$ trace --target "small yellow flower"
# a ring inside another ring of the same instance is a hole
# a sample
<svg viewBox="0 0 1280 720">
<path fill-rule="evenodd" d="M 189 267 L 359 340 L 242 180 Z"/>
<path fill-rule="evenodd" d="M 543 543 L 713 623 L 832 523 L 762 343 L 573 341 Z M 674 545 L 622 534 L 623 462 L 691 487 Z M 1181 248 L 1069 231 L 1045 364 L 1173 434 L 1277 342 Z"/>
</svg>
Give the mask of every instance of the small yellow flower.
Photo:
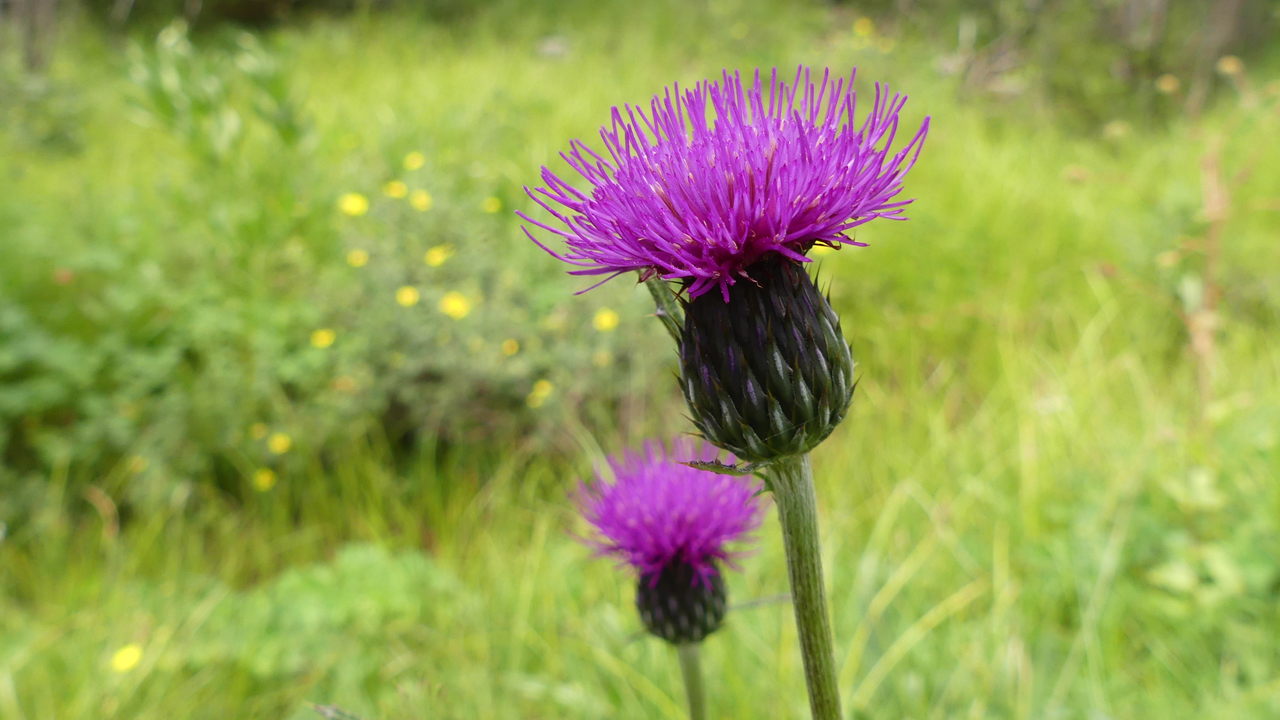
<svg viewBox="0 0 1280 720">
<path fill-rule="evenodd" d="M 443 244 L 431 248 L 425 253 L 424 258 L 425 264 L 431 267 L 438 267 L 455 254 L 456 250 L 453 244 Z"/>
<path fill-rule="evenodd" d="M 356 217 L 365 215 L 369 208 L 369 201 L 365 196 L 359 193 L 346 193 L 339 198 L 338 207 L 341 212 L 349 216 Z"/>
<path fill-rule="evenodd" d="M 358 268 L 365 266 L 369 259 L 369 253 L 362 249 L 350 250 L 346 257 L 346 261 L 351 267 Z"/>
<path fill-rule="evenodd" d="M 493 214 L 499 212 L 502 207 L 502 203 L 500 199 L 496 197 L 491 196 L 484 199 L 481 204 L 481 209 L 486 213 Z"/>
<path fill-rule="evenodd" d="M 311 345 L 318 349 L 324 349 L 330 347 L 334 342 L 336 338 L 336 334 L 334 330 L 327 328 L 322 328 L 314 331 L 311 335 Z"/>
<path fill-rule="evenodd" d="M 1132 128 L 1130 124 L 1126 121 L 1117 119 L 1109 122 L 1103 127 L 1102 135 L 1105 139 L 1113 141 L 1118 141 L 1123 139 L 1129 135 Z"/>
<path fill-rule="evenodd" d="M 1229 55 L 1219 59 L 1216 65 L 1217 71 L 1223 75 L 1232 76 L 1238 75 L 1244 71 L 1244 65 L 1241 59 L 1235 56 Z"/>
<path fill-rule="evenodd" d="M 145 457 L 139 456 L 133 456 L 129 462 L 128 467 L 131 472 L 135 474 L 139 474 L 143 472 L 147 469 L 149 462 Z"/>
<path fill-rule="evenodd" d="M 533 386 L 532 390 L 526 399 L 527 405 L 531 408 L 536 408 L 542 405 L 555 389 L 552 383 L 544 379 L 536 381 Z"/>
<path fill-rule="evenodd" d="M 418 290 L 411 286 L 402 286 L 396 292 L 395 296 L 397 303 L 404 307 L 410 307 L 415 305 L 419 302 L 420 294 Z"/>
<path fill-rule="evenodd" d="M 260 492 L 266 492 L 273 488 L 277 482 L 277 476 L 275 472 L 268 468 L 260 468 L 253 474 L 252 483 L 255 489 Z"/>
<path fill-rule="evenodd" d="M 617 313 L 611 309 L 607 308 L 601 308 L 595 314 L 593 320 L 593 325 L 595 329 L 601 332 L 610 332 L 617 328 L 619 321 L 619 317 Z"/>
<path fill-rule="evenodd" d="M 825 255 L 834 252 L 834 248 L 826 245 L 814 245 L 809 252 L 810 255 L 819 256 Z"/>
<path fill-rule="evenodd" d="M 861 37 L 869 37 L 875 32 L 874 23 L 870 18 L 863 17 L 854 22 L 853 27 L 855 34 Z"/>
<path fill-rule="evenodd" d="M 509 356 L 515 355 L 519 350 L 519 342 L 513 338 L 508 338 L 502 343 L 501 348 L 504 355 Z"/>
<path fill-rule="evenodd" d="M 394 180 L 386 183 L 383 187 L 383 191 L 386 196 L 397 199 L 406 197 L 408 193 L 407 185 L 403 182 L 398 180 Z"/>
<path fill-rule="evenodd" d="M 136 667 L 139 663 L 142 657 L 143 653 L 141 646 L 135 643 L 131 643 L 122 647 L 113 654 L 110 662 L 113 670 L 119 673 L 124 673 Z"/>
<path fill-rule="evenodd" d="M 268 450 L 274 454 L 280 455 L 288 452 L 292 445 L 292 439 L 286 434 L 280 433 L 276 433 L 271 435 L 268 441 Z"/>
<path fill-rule="evenodd" d="M 1155 86 L 1158 91 L 1164 94 L 1173 94 L 1179 91 L 1181 83 L 1177 76 L 1170 74 L 1165 74 L 1156 79 Z"/>
<path fill-rule="evenodd" d="M 260 422 L 254 424 L 250 427 L 249 432 L 251 437 L 256 440 L 260 440 L 266 437 L 269 430 L 267 424 Z"/>
<path fill-rule="evenodd" d="M 603 368 L 609 366 L 613 360 L 613 354 L 606 350 L 599 350 L 593 354 L 592 360 L 594 365 Z"/>
<path fill-rule="evenodd" d="M 407 154 L 403 160 L 403 166 L 405 170 L 410 171 L 416 170 L 422 167 L 425 163 L 425 157 L 422 152 L 414 151 Z"/>
<path fill-rule="evenodd" d="M 431 195 L 425 190 L 415 190 L 410 195 L 409 199 L 410 203 L 415 210 L 422 212 L 430 210 L 433 205 L 433 200 Z"/>
<path fill-rule="evenodd" d="M 438 306 L 440 311 L 454 320 L 459 320 L 468 315 L 471 309 L 471 303 L 465 296 L 456 291 L 452 291 L 445 294 L 441 299 Z"/>
</svg>

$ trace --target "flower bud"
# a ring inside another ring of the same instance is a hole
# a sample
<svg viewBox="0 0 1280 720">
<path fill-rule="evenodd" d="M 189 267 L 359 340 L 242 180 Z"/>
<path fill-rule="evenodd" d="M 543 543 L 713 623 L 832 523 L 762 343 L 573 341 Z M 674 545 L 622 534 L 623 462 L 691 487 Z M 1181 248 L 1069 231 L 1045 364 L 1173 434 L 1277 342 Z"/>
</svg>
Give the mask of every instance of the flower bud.
<svg viewBox="0 0 1280 720">
<path fill-rule="evenodd" d="M 687 302 L 681 342 L 682 388 L 694 423 L 708 441 L 748 462 L 763 462 L 807 452 L 824 440 L 844 418 L 852 398 L 854 364 L 849 346 L 842 335 L 838 317 L 801 264 L 775 254 L 751 266 L 749 275 L 729 287 L 727 302 L 720 293 L 706 293 Z"/>
<path fill-rule="evenodd" d="M 726 584 L 717 567 L 711 565 L 700 575 L 690 563 L 675 560 L 664 567 L 660 572 L 641 575 L 635 601 L 643 623 L 652 634 L 673 644 L 700 642 L 720 627 L 726 612 Z"/>
</svg>

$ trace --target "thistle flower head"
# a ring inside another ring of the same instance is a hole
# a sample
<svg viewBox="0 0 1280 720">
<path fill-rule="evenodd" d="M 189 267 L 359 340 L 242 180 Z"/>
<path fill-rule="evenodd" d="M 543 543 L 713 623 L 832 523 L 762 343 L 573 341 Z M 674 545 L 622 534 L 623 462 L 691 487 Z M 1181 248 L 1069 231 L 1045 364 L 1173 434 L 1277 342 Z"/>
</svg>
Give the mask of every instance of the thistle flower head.
<svg viewBox="0 0 1280 720">
<path fill-rule="evenodd" d="M 808 68 L 800 67 L 792 84 L 779 81 L 776 69 L 766 85 L 758 72 L 748 88 L 737 73 L 725 72 L 719 82 L 702 82 L 682 93 L 678 85 L 653 98 L 648 113 L 637 107 L 613 108 L 611 125 L 600 129 L 607 158 L 575 140 L 562 156 L 591 186 L 589 193 L 578 190 L 544 167 L 542 174 L 546 187 L 525 191 L 560 223 L 552 226 L 519 213 L 525 221 L 563 239 L 568 247 L 562 254 L 551 250 L 525 228 L 529 238 L 556 257 L 577 267 L 573 274 L 614 276 L 628 271 L 684 282 L 691 298 L 717 288 L 728 303 L 728 288 L 747 275 L 750 265 L 774 253 L 801 262 L 812 245 L 862 244 L 847 237 L 848 231 L 875 218 L 900 219 L 909 200 L 895 200 L 924 142 L 928 118 L 903 150 L 889 156 L 905 99 L 877 83 L 871 112 L 857 125 L 852 77 L 835 79 L 825 70 L 819 83 L 812 82 Z"/>
<path fill-rule="evenodd" d="M 611 482 L 598 477 L 594 484 L 580 486 L 576 499 L 582 513 L 601 537 L 586 541 L 600 553 L 618 558 L 636 569 L 639 575 L 655 584 L 664 570 L 676 564 L 692 568 L 695 578 L 710 580 L 717 561 L 732 562 L 733 554 L 726 546 L 758 527 L 764 511 L 757 496 L 761 486 L 757 481 L 695 469 L 681 463 L 686 461 L 715 459 L 716 449 L 686 440 L 676 440 L 669 449 L 656 441 L 646 444 L 642 453 L 631 452 L 609 459 L 615 480 Z"/>
</svg>

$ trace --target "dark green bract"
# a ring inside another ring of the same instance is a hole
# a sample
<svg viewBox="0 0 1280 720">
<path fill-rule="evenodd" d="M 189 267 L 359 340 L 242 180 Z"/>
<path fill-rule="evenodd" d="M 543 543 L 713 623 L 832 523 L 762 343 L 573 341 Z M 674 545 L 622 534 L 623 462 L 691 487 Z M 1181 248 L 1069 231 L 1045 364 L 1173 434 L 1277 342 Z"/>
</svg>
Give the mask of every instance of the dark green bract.
<svg viewBox="0 0 1280 720">
<path fill-rule="evenodd" d="M 714 567 L 705 578 L 699 577 L 691 564 L 675 560 L 661 570 L 655 583 L 652 573 L 640 576 L 636 599 L 637 608 L 646 627 L 654 635 L 673 644 L 700 642 L 720 627 L 726 613 L 727 588 L 719 569 Z"/>
<path fill-rule="evenodd" d="M 852 351 L 841 333 L 839 318 L 800 264 L 777 256 L 753 264 L 747 277 L 730 287 L 728 303 L 718 292 L 704 294 L 687 303 L 681 340 L 682 388 L 696 426 L 707 440 L 748 462 L 764 462 L 808 452 L 826 438 L 843 419 L 851 401 L 854 387 Z"/>
</svg>

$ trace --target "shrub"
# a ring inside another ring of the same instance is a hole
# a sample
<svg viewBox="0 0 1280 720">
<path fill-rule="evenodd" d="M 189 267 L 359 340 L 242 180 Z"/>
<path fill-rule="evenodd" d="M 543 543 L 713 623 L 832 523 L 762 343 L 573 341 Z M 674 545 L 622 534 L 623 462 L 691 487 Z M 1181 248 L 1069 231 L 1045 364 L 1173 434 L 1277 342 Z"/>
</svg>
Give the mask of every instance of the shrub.
<svg viewBox="0 0 1280 720">
<path fill-rule="evenodd" d="M 248 490 L 258 470 L 286 473 L 323 460 L 339 438 L 386 430 L 396 447 L 520 437 L 545 445 L 568 413 L 598 427 L 614 425 L 627 395 L 646 391 L 670 352 L 660 325 L 640 319 L 650 311 L 645 290 L 620 281 L 577 299 L 571 295 L 589 283 L 571 277 L 522 236 L 510 211 L 521 190 L 477 168 L 479 159 L 446 157 L 451 142 L 430 135 L 380 137 L 376 154 L 363 157 L 348 147 L 336 172 L 305 110 L 306 98 L 251 35 L 229 35 L 196 52 L 178 22 L 161 32 L 155 47 L 132 49 L 133 115 L 149 148 L 126 173 L 130 194 L 104 193 L 89 181 L 69 206 L 24 207 L 16 190 L 0 213 L 9 243 L 0 290 L 0 444 L 3 460 L 0 518 L 15 518 L 25 507 L 21 488 L 55 468 L 71 469 L 74 482 L 96 481 L 129 503 L 167 503 L 187 482 L 210 478 L 232 494 Z M 496 127 L 472 124 L 472 134 L 492 133 L 504 143 L 522 143 L 514 120 Z"/>
</svg>

